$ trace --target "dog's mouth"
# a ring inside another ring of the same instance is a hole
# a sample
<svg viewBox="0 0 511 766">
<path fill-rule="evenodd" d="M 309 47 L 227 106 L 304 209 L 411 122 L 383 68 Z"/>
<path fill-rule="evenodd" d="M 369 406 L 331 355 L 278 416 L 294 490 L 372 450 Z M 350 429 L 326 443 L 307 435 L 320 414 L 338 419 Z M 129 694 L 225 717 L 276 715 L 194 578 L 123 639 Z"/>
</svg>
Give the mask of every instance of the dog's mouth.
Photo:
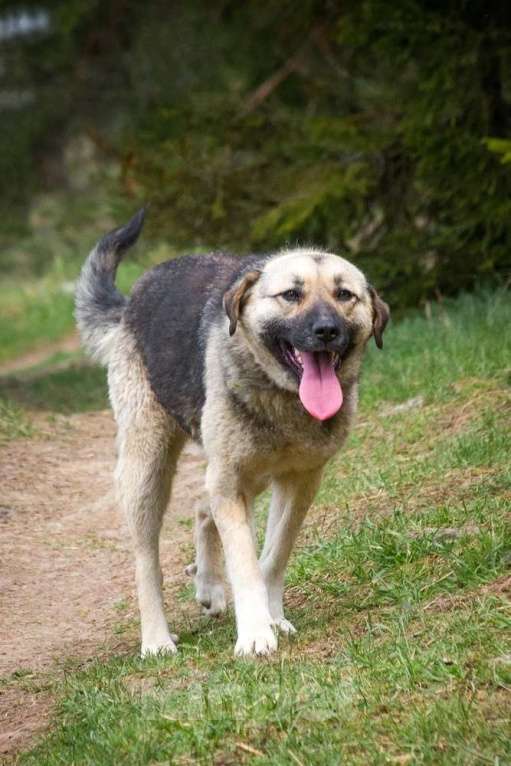
<svg viewBox="0 0 511 766">
<path fill-rule="evenodd" d="M 318 358 L 323 355 L 327 357 L 328 361 L 336 372 L 341 364 L 341 355 L 337 352 L 324 351 L 304 352 L 299 350 L 286 340 L 281 340 L 279 344 L 283 359 L 288 367 L 292 370 L 300 381 L 304 371 L 304 354 L 313 354 Z"/>
<path fill-rule="evenodd" d="M 343 395 L 341 385 L 336 373 L 341 364 L 341 357 L 338 352 L 324 351 L 300 351 L 287 341 L 281 340 L 279 345 L 283 362 L 292 372 L 299 381 L 299 397 L 306 410 L 315 418 L 322 421 L 330 418 L 338 412 L 343 402 Z"/>
</svg>

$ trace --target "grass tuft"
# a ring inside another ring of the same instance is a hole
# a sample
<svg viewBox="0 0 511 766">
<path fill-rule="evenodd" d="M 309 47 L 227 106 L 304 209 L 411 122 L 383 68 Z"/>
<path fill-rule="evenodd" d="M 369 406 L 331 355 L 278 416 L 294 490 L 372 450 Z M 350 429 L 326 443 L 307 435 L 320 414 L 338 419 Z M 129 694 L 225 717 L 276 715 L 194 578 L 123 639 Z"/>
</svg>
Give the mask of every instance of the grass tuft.
<svg viewBox="0 0 511 766">
<path fill-rule="evenodd" d="M 0 398 L 0 443 L 14 439 L 28 437 L 32 436 L 34 431 L 32 426 L 25 412 L 13 402 Z"/>
</svg>

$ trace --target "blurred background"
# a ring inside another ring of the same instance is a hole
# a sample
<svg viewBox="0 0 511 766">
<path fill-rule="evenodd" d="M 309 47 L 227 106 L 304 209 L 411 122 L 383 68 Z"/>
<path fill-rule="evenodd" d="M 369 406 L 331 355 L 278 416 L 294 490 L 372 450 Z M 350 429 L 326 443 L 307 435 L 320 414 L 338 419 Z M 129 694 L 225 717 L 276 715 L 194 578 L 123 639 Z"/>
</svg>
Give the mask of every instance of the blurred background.
<svg viewBox="0 0 511 766">
<path fill-rule="evenodd" d="M 241 253 L 308 242 L 346 254 L 365 270 L 393 308 L 394 316 L 474 288 L 508 284 L 511 259 L 511 4 L 503 0 L 319 0 L 266 2 L 125 0 L 64 0 L 34 3 L 2 2 L 0 13 L 0 312 L 0 363 L 18 357 L 43 342 L 53 343 L 72 332 L 72 283 L 88 250 L 103 233 L 127 219 L 141 204 L 151 204 L 143 242 L 121 271 L 121 285 L 126 289 L 147 264 L 197 249 L 222 248 Z"/>
<path fill-rule="evenodd" d="M 402 306 L 472 286 L 489 276 L 503 276 L 510 263 L 511 223 L 511 94 L 511 5 L 504 0 L 381 0 L 274 2 L 87 0 L 46 3 L 3 2 L 0 17 L 0 111 L 1 265 L 3 274 L 41 275 L 58 259 L 79 262 L 94 239 L 146 201 L 151 202 L 148 235 L 177 249 L 228 248 L 242 252 L 307 241 L 346 252 L 368 270 L 392 302 Z"/>
</svg>

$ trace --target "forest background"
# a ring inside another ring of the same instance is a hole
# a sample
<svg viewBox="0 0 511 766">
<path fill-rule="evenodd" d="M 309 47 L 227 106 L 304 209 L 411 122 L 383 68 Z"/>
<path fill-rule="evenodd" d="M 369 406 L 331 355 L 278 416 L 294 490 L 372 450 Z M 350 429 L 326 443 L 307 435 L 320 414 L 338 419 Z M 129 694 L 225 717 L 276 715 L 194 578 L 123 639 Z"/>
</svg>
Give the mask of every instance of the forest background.
<svg viewBox="0 0 511 766">
<path fill-rule="evenodd" d="M 146 242 L 166 242 L 161 254 L 213 248 L 245 252 L 308 242 L 344 253 L 362 266 L 397 311 L 486 283 L 507 283 L 511 261 L 511 7 L 505 0 L 320 0 L 265 2 L 126 0 L 64 0 L 33 4 L 6 2 L 0 14 L 0 274 L 38 278 L 56 265 L 72 276 L 94 240 L 145 202 L 151 204 Z"/>
</svg>

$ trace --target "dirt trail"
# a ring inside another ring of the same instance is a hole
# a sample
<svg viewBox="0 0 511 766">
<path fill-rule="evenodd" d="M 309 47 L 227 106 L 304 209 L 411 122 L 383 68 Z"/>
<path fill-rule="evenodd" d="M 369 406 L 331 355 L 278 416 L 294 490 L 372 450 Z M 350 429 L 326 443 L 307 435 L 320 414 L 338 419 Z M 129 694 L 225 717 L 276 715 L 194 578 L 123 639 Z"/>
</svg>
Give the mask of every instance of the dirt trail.
<svg viewBox="0 0 511 766">
<path fill-rule="evenodd" d="M 77 333 L 73 333 L 65 337 L 44 345 L 39 345 L 34 349 L 21 356 L 16 357 L 0 364 L 0 375 L 5 376 L 25 370 L 47 361 L 51 356 L 60 352 L 70 353 L 78 351 L 80 347 L 80 341 Z"/>
<path fill-rule="evenodd" d="M 128 535 L 115 503 L 112 482 L 114 459 L 114 425 L 110 412 L 100 412 L 61 418 L 52 427 L 51 437 L 11 442 L 0 449 L 0 678 L 29 670 L 41 673 L 63 665 L 69 659 L 85 659 L 120 648 L 121 640 L 114 629 L 117 624 L 130 620 L 136 615 L 132 559 Z M 197 448 L 189 447 L 182 457 L 171 503 L 162 535 L 162 563 L 166 579 L 166 591 L 175 590 L 184 580 L 183 567 L 191 558 L 192 534 L 187 519 L 191 518 L 194 501 L 202 492 L 203 463 Z M 43 697 L 8 684 L 0 692 L 0 754 L 19 749 L 44 721 L 44 711 L 48 706 Z"/>
</svg>

